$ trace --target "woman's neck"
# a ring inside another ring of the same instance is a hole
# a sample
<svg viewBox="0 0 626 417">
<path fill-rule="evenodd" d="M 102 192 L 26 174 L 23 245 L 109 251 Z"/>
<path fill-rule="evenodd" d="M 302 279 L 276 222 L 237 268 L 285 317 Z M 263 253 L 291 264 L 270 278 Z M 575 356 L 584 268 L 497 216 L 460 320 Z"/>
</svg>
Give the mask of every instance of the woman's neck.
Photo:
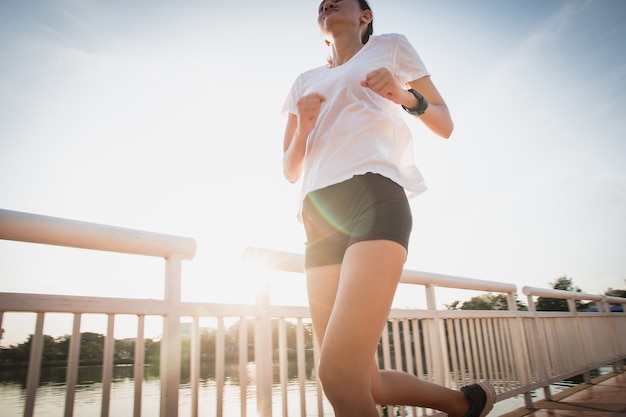
<svg viewBox="0 0 626 417">
<path fill-rule="evenodd" d="M 352 34 L 344 36 L 334 37 L 332 44 L 331 42 L 332 54 L 332 66 L 335 67 L 345 64 L 361 50 L 364 45 L 360 39 L 360 35 L 355 36 Z"/>
</svg>

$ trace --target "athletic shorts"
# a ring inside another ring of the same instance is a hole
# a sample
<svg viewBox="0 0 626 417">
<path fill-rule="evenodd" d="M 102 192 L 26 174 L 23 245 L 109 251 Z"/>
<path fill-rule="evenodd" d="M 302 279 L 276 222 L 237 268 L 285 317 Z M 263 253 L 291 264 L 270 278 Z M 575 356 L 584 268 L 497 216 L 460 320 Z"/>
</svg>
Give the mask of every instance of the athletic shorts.
<svg viewBox="0 0 626 417">
<path fill-rule="evenodd" d="M 407 248 L 412 226 L 412 216 L 405 191 L 400 185 L 379 174 L 369 173 L 355 176 L 351 179 L 307 194 L 303 204 L 302 215 L 307 238 L 305 254 L 305 269 L 328 265 L 341 264 L 346 250 L 353 243 L 371 240 L 388 240 L 396 242 Z"/>
</svg>

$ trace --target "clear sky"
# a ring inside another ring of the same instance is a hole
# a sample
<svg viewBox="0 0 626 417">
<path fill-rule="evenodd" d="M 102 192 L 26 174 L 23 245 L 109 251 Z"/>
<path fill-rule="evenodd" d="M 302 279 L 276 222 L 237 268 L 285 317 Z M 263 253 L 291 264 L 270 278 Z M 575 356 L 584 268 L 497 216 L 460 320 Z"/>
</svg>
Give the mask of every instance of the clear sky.
<svg viewBox="0 0 626 417">
<path fill-rule="evenodd" d="M 317 0 L 237 1 L 10 1 L 0 1 L 0 208 L 193 237 L 199 246 L 195 260 L 184 264 L 184 300 L 249 302 L 251 284 L 240 267 L 243 248 L 251 245 L 302 253 L 304 234 L 295 216 L 299 187 L 283 180 L 281 166 L 284 118 L 279 112 L 292 82 L 299 73 L 324 63 L 328 54 L 316 25 Z M 406 268 L 542 287 L 566 274 L 584 292 L 601 293 L 610 287 L 624 289 L 626 276 L 626 22 L 626 3 L 621 0 L 485 0 L 473 1 L 372 0 L 376 33 L 403 32 L 421 55 L 450 108 L 457 128 L 448 142 L 436 137 L 407 117 L 415 137 L 416 158 L 430 190 L 412 201 L 414 228 Z M 140 297 L 161 297 L 163 261 L 0 241 L 0 291 Z M 417 299 L 398 293 L 398 304 L 415 306 Z M 275 292 L 289 288 L 285 280 Z M 3 344 L 13 341 L 7 331 Z"/>
</svg>

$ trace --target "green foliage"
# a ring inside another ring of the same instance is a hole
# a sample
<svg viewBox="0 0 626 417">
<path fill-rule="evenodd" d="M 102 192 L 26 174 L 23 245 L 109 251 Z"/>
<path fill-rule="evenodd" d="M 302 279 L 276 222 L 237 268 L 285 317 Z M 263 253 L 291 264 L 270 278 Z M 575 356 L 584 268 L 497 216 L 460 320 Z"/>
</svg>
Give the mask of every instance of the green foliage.
<svg viewBox="0 0 626 417">
<path fill-rule="evenodd" d="M 457 300 L 451 304 L 446 306 L 448 310 L 491 310 L 504 311 L 509 310 L 508 305 L 508 299 L 506 294 L 499 294 L 495 295 L 491 293 L 487 293 L 472 298 L 468 301 L 462 303 Z M 515 299 L 518 310 L 523 311 L 527 310 L 527 306 L 520 302 L 517 298 L 517 293 Z"/>
<path fill-rule="evenodd" d="M 105 335 L 87 332 L 81 334 L 80 360 L 94 360 L 102 357 L 104 346 Z"/>
<path fill-rule="evenodd" d="M 605 291 L 604 295 L 609 296 L 615 297 L 626 298 L 626 290 L 622 290 L 609 288 Z"/>
<path fill-rule="evenodd" d="M 545 297 L 538 297 L 536 305 L 536 311 L 569 311 L 568 301 L 566 299 L 562 299 Z M 580 288 L 574 286 L 572 279 L 565 276 L 563 276 L 558 278 L 555 282 L 550 283 L 553 289 L 558 290 L 574 292 L 582 292 Z M 575 301 L 577 311 L 580 311 L 587 306 L 579 300 Z"/>
<path fill-rule="evenodd" d="M 494 295 L 490 293 L 486 293 L 472 298 L 464 302 L 457 300 L 445 307 L 449 310 L 508 310 L 508 305 L 507 295 L 503 294 Z M 536 305 L 537 311 L 569 311 L 568 303 L 566 299 L 562 299 L 543 297 L 538 297 Z M 565 275 L 550 284 L 553 289 L 574 292 L 582 292 L 582 290 L 573 284 L 573 280 Z M 608 296 L 626 298 L 626 290 L 621 290 L 609 288 L 603 293 Z M 518 300 L 516 294 L 515 298 L 518 311 L 527 311 L 528 307 Z M 585 309 L 588 305 L 577 299 L 575 303 L 578 311 Z"/>
<path fill-rule="evenodd" d="M 55 339 L 48 335 L 43 335 L 43 363 L 67 362 L 71 335 L 65 335 Z M 101 334 L 86 332 L 81 334 L 80 361 L 101 362 L 104 355 L 104 345 L 106 337 Z M 24 364 L 28 363 L 32 342 L 34 335 L 30 335 L 25 342 L 2 349 L 1 358 L 8 363 Z M 116 362 L 130 363 L 134 362 L 135 348 L 135 339 L 130 339 L 114 340 L 114 358 Z M 202 357 L 210 359 L 215 356 L 216 337 L 217 331 L 213 329 L 202 329 L 200 335 L 200 350 Z M 236 358 L 239 351 L 239 321 L 225 331 L 224 342 L 228 357 Z M 159 364 L 161 342 L 146 338 L 144 342 L 145 363 Z M 297 342 L 297 325 L 286 320 L 287 345 L 288 349 L 295 349 Z M 313 346 L 313 332 L 311 323 L 304 323 L 305 347 L 309 348 Z M 188 362 L 190 358 L 191 342 L 188 338 L 181 341 L 181 352 L 182 360 Z M 254 346 L 254 320 L 247 320 L 247 342 L 249 347 Z M 272 320 L 272 339 L 273 346 L 278 347 L 278 333 L 279 320 Z"/>
</svg>

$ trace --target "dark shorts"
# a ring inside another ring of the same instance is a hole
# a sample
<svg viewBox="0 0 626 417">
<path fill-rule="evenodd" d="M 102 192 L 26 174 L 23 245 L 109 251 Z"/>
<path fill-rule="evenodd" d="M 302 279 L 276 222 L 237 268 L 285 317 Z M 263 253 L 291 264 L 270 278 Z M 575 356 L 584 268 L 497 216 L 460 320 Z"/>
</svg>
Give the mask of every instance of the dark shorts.
<svg viewBox="0 0 626 417">
<path fill-rule="evenodd" d="M 349 180 L 307 194 L 303 204 L 302 216 L 307 238 L 305 254 L 305 268 L 337 264 L 341 264 L 346 250 L 353 243 L 371 240 L 390 240 L 398 243 L 407 248 L 412 226 L 412 215 L 404 189 L 393 181 L 378 174 L 369 173 L 356 176 Z"/>
</svg>

